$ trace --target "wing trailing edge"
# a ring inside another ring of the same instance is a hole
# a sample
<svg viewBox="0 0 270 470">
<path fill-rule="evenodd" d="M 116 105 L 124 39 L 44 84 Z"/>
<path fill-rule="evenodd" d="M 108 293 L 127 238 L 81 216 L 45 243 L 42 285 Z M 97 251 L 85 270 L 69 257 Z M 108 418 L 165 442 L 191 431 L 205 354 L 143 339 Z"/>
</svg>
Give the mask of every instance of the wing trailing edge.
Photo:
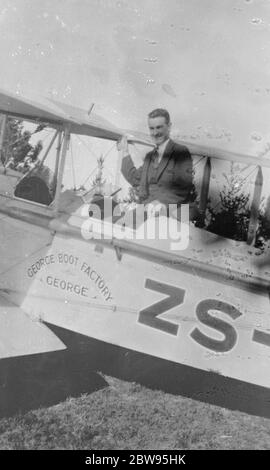
<svg viewBox="0 0 270 470">
<path fill-rule="evenodd" d="M 45 325 L 38 321 L 32 319 L 19 307 L 11 303 L 7 299 L 0 295 L 0 359 L 30 355 L 56 351 L 67 349 L 66 347 Z"/>
</svg>

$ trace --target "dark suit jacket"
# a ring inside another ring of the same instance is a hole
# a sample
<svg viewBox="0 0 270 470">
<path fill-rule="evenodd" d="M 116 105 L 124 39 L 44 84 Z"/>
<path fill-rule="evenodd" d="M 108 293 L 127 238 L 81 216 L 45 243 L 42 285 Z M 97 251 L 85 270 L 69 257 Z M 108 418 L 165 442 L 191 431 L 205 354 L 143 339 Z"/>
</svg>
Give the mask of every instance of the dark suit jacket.
<svg viewBox="0 0 270 470">
<path fill-rule="evenodd" d="M 137 187 L 139 192 L 140 202 L 147 203 L 156 199 L 165 204 L 180 204 L 189 202 L 191 193 L 193 187 L 192 178 L 192 159 L 188 149 L 184 146 L 169 140 L 158 168 L 156 175 L 156 182 L 149 184 L 149 176 L 148 174 L 152 156 L 154 151 L 147 152 L 143 165 L 139 168 L 135 167 L 130 156 L 123 157 L 121 171 L 126 179 L 133 187 Z"/>
</svg>

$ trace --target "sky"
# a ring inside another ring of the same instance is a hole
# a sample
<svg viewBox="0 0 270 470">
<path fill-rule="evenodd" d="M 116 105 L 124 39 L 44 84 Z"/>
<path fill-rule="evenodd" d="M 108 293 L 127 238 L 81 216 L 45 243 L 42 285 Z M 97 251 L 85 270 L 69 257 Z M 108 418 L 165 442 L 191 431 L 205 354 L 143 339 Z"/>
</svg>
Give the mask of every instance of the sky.
<svg viewBox="0 0 270 470">
<path fill-rule="evenodd" d="M 157 107 L 165 107 L 170 111 L 173 125 L 173 134 L 187 140 L 205 143 L 230 150 L 257 155 L 265 155 L 270 136 L 270 0 L 0 0 L 0 87 L 27 96 L 39 96 L 52 97 L 86 109 L 94 102 L 94 111 L 118 126 L 147 132 L 147 113 Z"/>
</svg>

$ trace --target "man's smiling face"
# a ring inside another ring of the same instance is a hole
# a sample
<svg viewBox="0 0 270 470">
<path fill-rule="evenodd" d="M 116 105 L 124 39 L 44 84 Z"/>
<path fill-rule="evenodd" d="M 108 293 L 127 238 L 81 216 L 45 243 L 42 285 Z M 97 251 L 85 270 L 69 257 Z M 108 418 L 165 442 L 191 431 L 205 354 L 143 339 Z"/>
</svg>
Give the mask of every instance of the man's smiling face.
<svg viewBox="0 0 270 470">
<path fill-rule="evenodd" d="M 148 124 L 151 138 L 156 145 L 160 145 L 168 139 L 170 135 L 171 124 L 166 122 L 166 121 L 165 117 L 161 116 L 156 117 L 148 119 Z"/>
</svg>

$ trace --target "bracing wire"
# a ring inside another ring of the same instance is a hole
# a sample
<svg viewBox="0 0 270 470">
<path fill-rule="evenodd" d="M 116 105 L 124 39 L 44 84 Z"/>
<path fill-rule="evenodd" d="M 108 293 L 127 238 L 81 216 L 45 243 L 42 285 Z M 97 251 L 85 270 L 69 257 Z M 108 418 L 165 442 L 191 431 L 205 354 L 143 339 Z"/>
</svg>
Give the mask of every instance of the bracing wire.
<svg viewBox="0 0 270 470">
<path fill-rule="evenodd" d="M 8 144 L 6 148 L 9 149 L 9 148 L 14 146 L 16 144 L 22 141 L 22 139 L 23 141 L 25 137 L 23 136 L 19 137 L 21 138 L 14 140 L 16 141 L 9 143 L 11 144 Z M 35 134 L 37 133 L 36 129 L 35 131 L 34 131 L 30 133 L 30 137 L 31 137 Z M 43 130 L 44 130 L 46 126 L 42 129 Z M 37 131 L 39 132 L 41 131 Z"/>
<path fill-rule="evenodd" d="M 95 167 L 87 177 L 83 183 L 82 186 L 86 186 L 85 185 L 93 175 L 96 171 L 98 169 L 98 165 L 95 166 Z M 98 158 L 90 148 L 85 144 L 83 140 L 82 140 L 77 136 L 76 136 L 78 139 L 79 140 L 84 144 L 87 149 L 88 150 L 94 155 L 97 160 Z M 104 161 L 105 161 L 109 154 L 114 148 L 115 146 L 115 142 L 111 148 L 105 153 L 104 157 Z M 112 177 L 113 176 L 111 171 L 107 168 L 107 169 Z"/>
<path fill-rule="evenodd" d="M 114 149 L 116 144 L 114 143 L 112 147 L 110 147 L 110 149 L 106 152 L 104 156 L 104 160 L 105 160 L 113 149 Z"/>
<path fill-rule="evenodd" d="M 95 158 L 95 159 L 99 158 L 97 156 L 87 144 L 76 134 L 76 137 L 85 147 Z"/>
</svg>

